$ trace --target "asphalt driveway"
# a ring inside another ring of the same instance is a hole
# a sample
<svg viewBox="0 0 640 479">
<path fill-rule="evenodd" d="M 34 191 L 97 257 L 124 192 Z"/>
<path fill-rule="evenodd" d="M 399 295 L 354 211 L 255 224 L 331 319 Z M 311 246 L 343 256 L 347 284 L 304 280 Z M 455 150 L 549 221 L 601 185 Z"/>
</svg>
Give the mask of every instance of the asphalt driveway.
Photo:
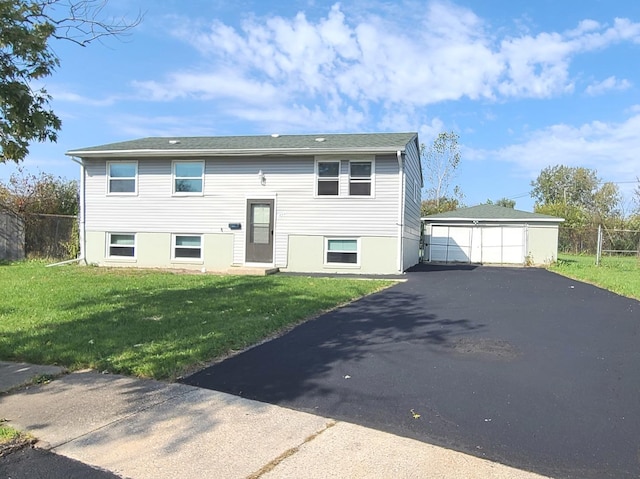
<svg viewBox="0 0 640 479">
<path fill-rule="evenodd" d="M 408 281 L 305 323 L 285 335 L 186 378 L 185 383 L 328 416 L 455 449 L 521 468 L 561 478 L 640 478 L 640 303 L 541 269 L 424 267 L 407 274 Z"/>
</svg>

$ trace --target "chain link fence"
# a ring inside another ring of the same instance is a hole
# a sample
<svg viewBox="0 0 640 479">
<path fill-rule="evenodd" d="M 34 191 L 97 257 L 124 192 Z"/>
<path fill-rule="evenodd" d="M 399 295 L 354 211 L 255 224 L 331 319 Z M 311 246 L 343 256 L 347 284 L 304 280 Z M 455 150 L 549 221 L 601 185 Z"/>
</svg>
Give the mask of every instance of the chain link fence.
<svg viewBox="0 0 640 479">
<path fill-rule="evenodd" d="M 570 227 L 562 225 L 559 227 L 558 246 L 558 252 L 563 253 L 581 255 L 595 255 L 598 248 L 598 227 Z"/>
<path fill-rule="evenodd" d="M 640 230 L 609 228 L 601 226 L 599 231 L 599 226 L 591 227 L 576 227 L 560 226 L 559 231 L 558 249 L 560 253 L 597 256 L 599 258 L 602 256 L 636 256 L 640 258 Z"/>
<path fill-rule="evenodd" d="M 46 258 L 65 260 L 76 258 L 79 251 L 79 239 L 77 217 L 66 215 L 32 214 L 26 214 L 24 220 L 25 252 L 27 257 Z"/>
</svg>

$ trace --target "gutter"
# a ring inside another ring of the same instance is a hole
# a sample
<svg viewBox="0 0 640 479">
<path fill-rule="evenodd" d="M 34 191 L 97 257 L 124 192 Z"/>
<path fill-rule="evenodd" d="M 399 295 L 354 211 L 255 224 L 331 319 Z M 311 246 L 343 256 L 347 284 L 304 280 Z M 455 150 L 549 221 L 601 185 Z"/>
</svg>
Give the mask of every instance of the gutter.
<svg viewBox="0 0 640 479">
<path fill-rule="evenodd" d="M 86 171 L 85 166 L 82 160 L 78 160 L 71 156 L 71 160 L 79 164 L 81 168 L 80 183 L 79 213 L 78 217 L 79 225 L 79 233 L 80 253 L 78 259 L 55 264 L 49 266 L 57 266 L 55 265 L 70 263 L 74 261 L 85 261 L 86 265 L 86 233 L 85 210 L 86 195 L 85 192 L 85 183 Z"/>
<path fill-rule="evenodd" d="M 403 229 L 404 225 L 403 221 L 404 217 L 405 196 L 404 192 L 405 174 L 403 167 L 402 157 L 402 153 L 399 149 L 396 153 L 399 170 L 399 186 L 398 188 L 400 195 L 399 199 L 398 220 L 397 224 L 398 228 L 398 246 L 397 250 L 398 260 L 398 271 L 402 274 L 404 269 L 403 246 Z"/>
<path fill-rule="evenodd" d="M 285 155 L 294 156 L 303 154 L 307 155 L 311 154 L 315 155 L 328 154 L 351 154 L 355 153 L 366 154 L 393 154 L 397 151 L 386 147 L 381 147 L 377 148 L 373 147 L 353 148 L 348 149 L 340 148 L 308 148 L 253 149 L 139 149 L 117 150 L 72 150 L 65 153 L 68 156 L 85 158 L 100 157 L 98 158 L 111 157 L 140 158 L 145 157 L 190 157 L 213 156 L 244 156 Z"/>
</svg>

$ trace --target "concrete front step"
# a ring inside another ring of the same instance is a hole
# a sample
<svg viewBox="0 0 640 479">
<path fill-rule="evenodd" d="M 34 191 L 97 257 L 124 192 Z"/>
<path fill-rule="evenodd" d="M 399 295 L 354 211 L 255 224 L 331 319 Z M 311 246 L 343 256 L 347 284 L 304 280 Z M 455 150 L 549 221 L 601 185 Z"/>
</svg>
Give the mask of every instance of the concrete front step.
<svg viewBox="0 0 640 479">
<path fill-rule="evenodd" d="M 226 270 L 226 274 L 237 275 L 242 275 L 265 276 L 279 272 L 279 268 L 275 267 L 255 267 L 239 266 L 235 266 Z"/>
</svg>

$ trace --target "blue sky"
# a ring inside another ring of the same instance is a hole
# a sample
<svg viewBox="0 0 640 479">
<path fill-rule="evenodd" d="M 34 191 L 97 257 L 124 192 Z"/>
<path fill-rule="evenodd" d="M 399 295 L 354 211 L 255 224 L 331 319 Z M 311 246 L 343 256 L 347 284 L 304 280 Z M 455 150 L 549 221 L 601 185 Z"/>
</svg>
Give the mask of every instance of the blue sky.
<svg viewBox="0 0 640 479">
<path fill-rule="evenodd" d="M 45 83 L 63 124 L 57 144 L 35 144 L 24 166 L 31 172 L 42 171 L 69 178 L 78 178 L 78 166 L 63 155 L 66 150 L 148 136 L 230 135 L 402 131 L 419 131 L 421 142 L 428 144 L 440 131 L 455 130 L 460 136 L 462 159 L 455 183 L 461 187 L 467 206 L 502 197 L 516 198 L 517 209 L 531 210 L 530 183 L 544 167 L 561 164 L 594 168 L 603 180 L 618 182 L 625 197 L 625 210 L 631 210 L 632 183 L 640 173 L 640 3 L 636 0 L 488 0 L 379 2 L 369 0 L 338 3 L 318 0 L 259 1 L 241 0 L 110 0 L 106 13 L 134 17 L 139 10 L 145 13 L 144 22 L 122 40 L 111 39 L 82 48 L 65 41 L 52 44 L 62 64 Z M 0 178 L 7 178 L 15 167 L 0 164 Z"/>
</svg>

